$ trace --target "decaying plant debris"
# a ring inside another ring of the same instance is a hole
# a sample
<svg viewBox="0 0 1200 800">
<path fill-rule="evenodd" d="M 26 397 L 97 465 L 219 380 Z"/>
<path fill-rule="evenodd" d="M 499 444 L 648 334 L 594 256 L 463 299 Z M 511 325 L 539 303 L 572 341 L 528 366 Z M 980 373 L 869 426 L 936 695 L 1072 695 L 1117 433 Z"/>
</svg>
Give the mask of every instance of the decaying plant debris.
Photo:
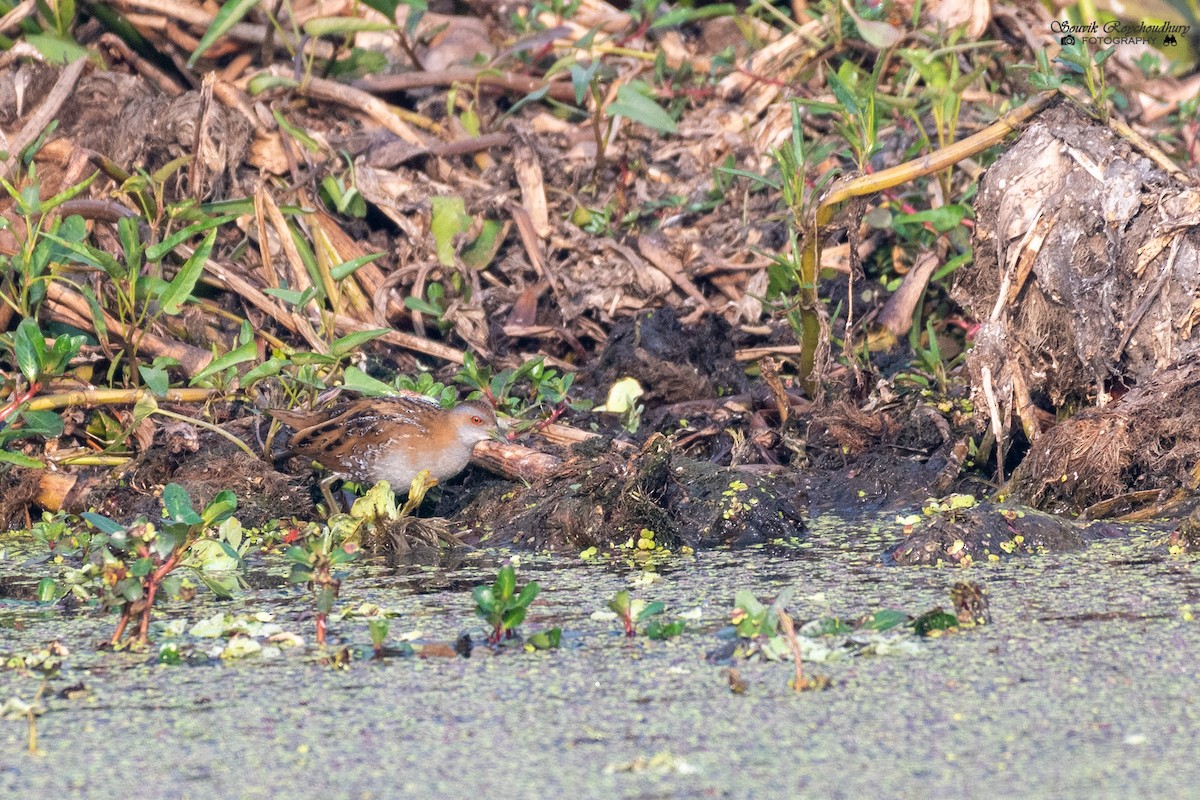
<svg viewBox="0 0 1200 800">
<path fill-rule="evenodd" d="M 1195 186 L 1165 172 L 1132 143 L 1063 102 L 1040 117 L 984 176 L 977 205 L 974 267 L 959 274 L 956 297 L 984 322 L 968 359 L 976 407 L 1003 440 L 1018 422 L 1029 449 L 1013 476 L 1011 495 L 1025 502 L 1077 511 L 1131 490 L 1194 488 L 1200 455 L 1194 432 L 1200 428 L 1200 394 L 1197 390 L 1196 363 L 1200 340 L 1191 334 L 1200 313 L 1200 195 Z"/>
</svg>

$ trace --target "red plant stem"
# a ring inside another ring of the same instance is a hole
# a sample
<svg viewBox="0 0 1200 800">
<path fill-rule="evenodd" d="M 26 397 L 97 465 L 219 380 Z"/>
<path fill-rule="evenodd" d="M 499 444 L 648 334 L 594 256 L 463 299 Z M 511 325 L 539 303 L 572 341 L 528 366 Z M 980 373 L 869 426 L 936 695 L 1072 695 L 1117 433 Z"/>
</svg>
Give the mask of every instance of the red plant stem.
<svg viewBox="0 0 1200 800">
<path fill-rule="evenodd" d="M 326 613 L 320 612 L 315 616 L 316 624 L 316 636 L 318 644 L 324 646 L 326 643 Z"/>
<path fill-rule="evenodd" d="M 779 87 L 785 87 L 788 85 L 785 81 L 769 78 L 760 74 L 747 70 L 741 67 L 735 67 L 735 71 L 746 76 L 751 78 L 757 82 Z"/>
<path fill-rule="evenodd" d="M 615 42 L 618 47 L 624 47 L 631 41 L 642 36 L 649 30 L 652 20 L 648 14 L 639 23 L 636 29 L 631 32 L 618 37 Z"/>
<path fill-rule="evenodd" d="M 117 627 L 109 643 L 114 646 L 118 644 L 130 619 L 129 605 L 126 604 Z"/>
<path fill-rule="evenodd" d="M 24 403 L 36 395 L 41 389 L 41 382 L 33 382 L 25 392 L 15 392 L 9 403 L 0 410 L 0 423 L 2 423 L 10 416 Z"/>
<path fill-rule="evenodd" d="M 141 616 L 138 640 L 143 643 L 147 640 L 149 622 L 153 604 L 159 585 L 169 572 L 173 570 L 181 558 L 183 553 L 191 543 L 186 541 L 183 546 L 177 547 L 165 562 L 153 572 L 148 582 L 146 604 Z"/>
</svg>

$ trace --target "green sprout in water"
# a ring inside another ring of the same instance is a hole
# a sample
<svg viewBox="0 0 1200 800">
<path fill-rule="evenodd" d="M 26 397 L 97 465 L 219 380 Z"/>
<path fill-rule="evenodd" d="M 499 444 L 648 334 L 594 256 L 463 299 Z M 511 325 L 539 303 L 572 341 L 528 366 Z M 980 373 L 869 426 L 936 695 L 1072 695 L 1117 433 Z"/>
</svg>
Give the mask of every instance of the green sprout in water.
<svg viewBox="0 0 1200 800">
<path fill-rule="evenodd" d="M 486 640 L 491 644 L 498 644 L 502 639 L 514 637 L 516 629 L 525 618 L 528 607 L 540 592 L 540 585 L 534 580 L 524 586 L 518 595 L 516 591 L 515 569 L 510 565 L 506 565 L 500 570 L 494 583 L 490 586 L 485 585 L 476 587 L 472 595 L 476 605 L 476 614 L 486 622 L 491 629 Z"/>
<path fill-rule="evenodd" d="M 349 571 L 336 571 L 337 567 L 347 564 L 357 558 L 359 554 L 357 546 L 349 543 L 335 543 L 335 534 L 332 529 L 326 528 L 319 533 L 308 535 L 300 545 L 292 546 L 286 553 L 286 558 L 293 563 L 288 578 L 289 582 L 296 584 L 309 584 L 315 596 L 316 608 L 316 641 L 322 646 L 326 644 L 326 622 L 340 591 L 341 581 Z"/>
<path fill-rule="evenodd" d="M 647 603 L 642 600 L 632 598 L 628 590 L 620 590 L 609 602 L 608 607 L 617 614 L 623 625 L 626 637 L 634 637 L 637 632 L 636 623 L 645 622 L 642 633 L 649 638 L 655 640 L 663 640 L 677 636 L 684 631 L 686 624 L 683 620 L 668 622 L 649 619 L 665 613 L 665 604 L 658 602 Z"/>
</svg>

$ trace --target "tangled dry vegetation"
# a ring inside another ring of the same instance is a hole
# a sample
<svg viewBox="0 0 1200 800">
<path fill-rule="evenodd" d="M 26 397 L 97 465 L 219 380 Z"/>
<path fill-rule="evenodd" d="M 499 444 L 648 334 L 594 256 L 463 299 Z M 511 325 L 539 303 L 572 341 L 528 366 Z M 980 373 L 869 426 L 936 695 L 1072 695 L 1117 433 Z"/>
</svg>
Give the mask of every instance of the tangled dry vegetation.
<svg viewBox="0 0 1200 800">
<path fill-rule="evenodd" d="M 1078 511 L 1129 489 L 1191 490 L 1197 461 L 1181 430 L 1142 433 L 1107 406 L 1054 427 L 1052 421 L 1126 391 L 1124 402 L 1146 408 L 1159 371 L 1190 358 L 1196 263 L 1194 208 L 1192 183 L 1145 139 L 1154 138 L 1181 162 L 1196 156 L 1198 82 L 1151 48 L 1120 49 L 1100 63 L 1083 47 L 1075 55 L 1120 90 L 1129 137 L 1090 121 L 1040 122 L 1007 156 L 1062 204 L 1012 226 L 1012 181 L 976 183 L 997 148 L 857 199 L 815 241 L 809 225 L 834 179 L 890 168 L 981 130 L 1041 88 L 1054 88 L 1066 70 L 1037 56 L 1062 51 L 1043 5 L 924 3 L 917 20 L 909 9 L 794 4 L 788 14 L 764 3 L 700 5 L 527 2 L 300 2 L 272 5 L 118 1 L 84 4 L 66 20 L 24 3 L 0 24 L 29 34 L 2 57 L 0 127 L 7 138 L 0 250 L 8 260 L 0 319 L 5 336 L 6 522 L 24 525 L 31 507 L 97 508 L 120 517 L 151 504 L 128 499 L 172 480 L 187 485 L 198 503 L 228 487 L 265 518 L 312 512 L 308 491 L 256 461 L 276 433 L 259 419 L 262 408 L 311 403 L 330 389 L 479 390 L 516 417 L 539 423 L 530 451 L 497 444 L 481 460 L 510 477 L 625 476 L 657 511 L 631 511 L 631 523 L 672 510 L 670 481 L 636 482 L 661 445 L 647 434 L 670 433 L 674 457 L 770 473 L 789 466 L 844 470 L 868 478 L 881 501 L 947 490 L 963 481 L 985 488 L 1030 453 L 1011 487 L 1030 502 L 1056 501 Z M 586 410 L 631 376 L 645 393 L 611 414 Z M 602 454 L 569 449 L 596 433 L 638 444 Z M 1035 259 L 1078 265 L 1069 293 Z M 807 280 L 801 249 L 820 241 L 819 282 Z M 987 322 L 969 371 L 960 365 L 976 319 Z M 1079 169 L 1102 177 L 1084 198 L 1068 196 Z M 997 267 L 999 239 L 1028 254 Z M 948 300 L 956 271 L 971 319 Z M 1175 383 L 1163 395 L 1198 409 L 1193 395 Z M 36 369 L 21 352 L 45 335 Z M 56 67 L 45 56 L 51 39 L 70 64 Z M 1037 100 L 1064 115 L 1081 102 Z M 1093 216 L 1068 220 L 1067 204 Z M 1097 197 L 1119 180 L 1123 194 Z"/>
</svg>

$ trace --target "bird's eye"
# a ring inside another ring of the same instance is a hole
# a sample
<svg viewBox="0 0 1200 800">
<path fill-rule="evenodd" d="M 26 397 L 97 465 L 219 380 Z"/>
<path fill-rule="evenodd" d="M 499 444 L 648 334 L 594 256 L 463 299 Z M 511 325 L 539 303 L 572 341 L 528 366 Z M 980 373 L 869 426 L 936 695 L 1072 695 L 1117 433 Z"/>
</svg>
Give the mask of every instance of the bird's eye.
<svg viewBox="0 0 1200 800">
<path fill-rule="evenodd" d="M 479 425 L 483 424 L 483 420 L 480 416 L 476 415 L 471 417 L 471 422 L 474 424 Z"/>
</svg>

